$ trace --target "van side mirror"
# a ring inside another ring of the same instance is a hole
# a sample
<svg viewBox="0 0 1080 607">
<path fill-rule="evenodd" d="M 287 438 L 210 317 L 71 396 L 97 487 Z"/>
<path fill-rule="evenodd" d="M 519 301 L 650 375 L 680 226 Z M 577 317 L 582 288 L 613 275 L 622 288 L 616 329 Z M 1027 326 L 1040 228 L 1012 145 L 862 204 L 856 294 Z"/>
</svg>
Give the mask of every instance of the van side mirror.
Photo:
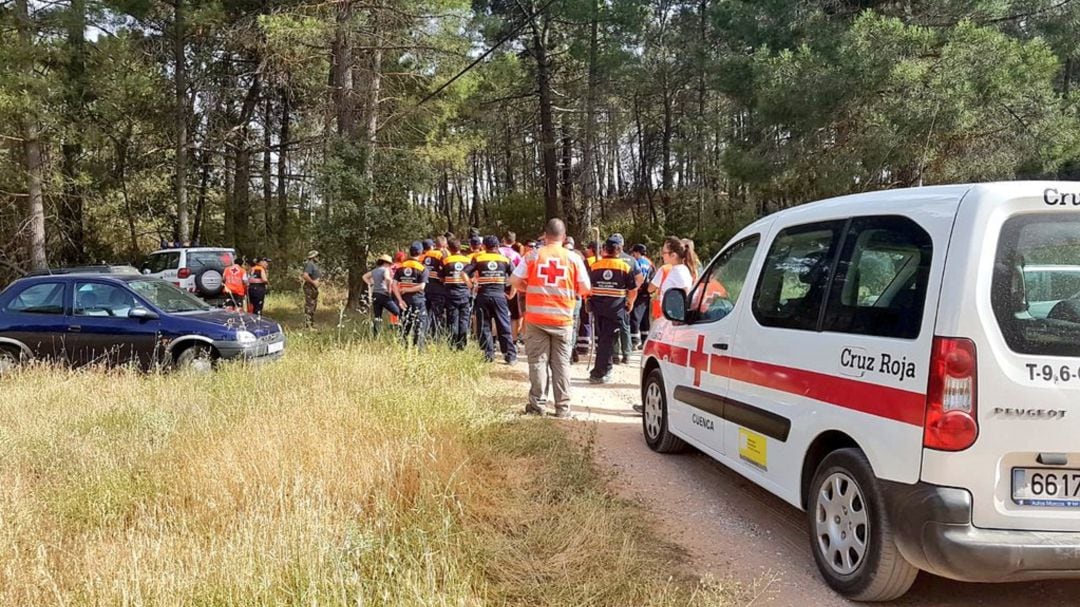
<svg viewBox="0 0 1080 607">
<path fill-rule="evenodd" d="M 128 318 L 137 319 L 141 321 L 155 320 L 159 318 L 158 314 L 148 309 L 141 307 L 134 307 L 128 311 Z"/>
<path fill-rule="evenodd" d="M 665 318 L 674 322 L 685 322 L 687 305 L 685 292 L 682 289 L 672 288 L 665 293 L 662 300 L 662 310 Z"/>
</svg>

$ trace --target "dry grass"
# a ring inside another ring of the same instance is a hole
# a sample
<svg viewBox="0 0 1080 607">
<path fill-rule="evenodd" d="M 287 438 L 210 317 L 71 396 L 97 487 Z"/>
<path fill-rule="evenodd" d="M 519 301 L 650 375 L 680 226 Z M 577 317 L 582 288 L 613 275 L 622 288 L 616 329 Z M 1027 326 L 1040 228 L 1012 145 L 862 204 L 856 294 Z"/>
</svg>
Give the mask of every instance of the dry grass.
<svg viewBox="0 0 1080 607">
<path fill-rule="evenodd" d="M 144 375 L 129 371 L 28 369 L 0 380 L 0 605 L 720 605 L 730 600 L 724 589 L 670 576 L 677 568 L 676 554 L 651 537 L 637 508 L 611 497 L 591 465 L 587 449 L 575 447 L 551 421 L 520 419 L 508 411 L 504 385 L 489 380 L 479 356 L 436 350 L 420 355 L 387 343 L 358 340 L 351 324 L 291 336 L 287 359 L 268 367 L 226 365 L 212 376 Z M 269 314 L 290 317 L 300 307 L 294 299 L 274 298 Z"/>
</svg>

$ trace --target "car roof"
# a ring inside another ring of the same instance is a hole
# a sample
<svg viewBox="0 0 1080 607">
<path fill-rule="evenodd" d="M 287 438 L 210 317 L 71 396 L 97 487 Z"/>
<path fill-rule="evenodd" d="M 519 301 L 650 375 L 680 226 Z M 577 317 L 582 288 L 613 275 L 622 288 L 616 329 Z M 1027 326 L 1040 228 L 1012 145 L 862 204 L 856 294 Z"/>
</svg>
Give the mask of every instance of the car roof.
<svg viewBox="0 0 1080 607">
<path fill-rule="evenodd" d="M 148 276 L 144 276 L 139 274 L 117 274 L 90 272 L 83 273 L 75 273 L 29 276 L 23 277 L 11 283 L 13 285 L 26 283 L 49 282 L 66 282 L 78 279 L 84 280 L 91 279 L 103 282 L 127 283 L 137 281 L 160 281 L 160 279 Z"/>
<path fill-rule="evenodd" d="M 150 255 L 174 252 L 179 252 L 183 251 L 188 252 L 213 252 L 226 251 L 235 253 L 235 249 L 231 247 L 178 247 L 176 248 L 159 249 L 149 253 Z"/>
</svg>

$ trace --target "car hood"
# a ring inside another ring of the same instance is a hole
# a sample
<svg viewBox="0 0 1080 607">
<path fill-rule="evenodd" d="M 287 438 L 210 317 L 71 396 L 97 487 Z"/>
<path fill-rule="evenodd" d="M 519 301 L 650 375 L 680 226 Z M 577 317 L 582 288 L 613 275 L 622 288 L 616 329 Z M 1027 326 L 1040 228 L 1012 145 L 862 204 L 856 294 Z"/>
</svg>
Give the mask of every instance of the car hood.
<svg viewBox="0 0 1080 607">
<path fill-rule="evenodd" d="M 274 321 L 254 315 L 218 309 L 190 314 L 185 317 L 239 330 L 246 330 L 261 338 L 281 331 L 280 326 Z"/>
</svg>

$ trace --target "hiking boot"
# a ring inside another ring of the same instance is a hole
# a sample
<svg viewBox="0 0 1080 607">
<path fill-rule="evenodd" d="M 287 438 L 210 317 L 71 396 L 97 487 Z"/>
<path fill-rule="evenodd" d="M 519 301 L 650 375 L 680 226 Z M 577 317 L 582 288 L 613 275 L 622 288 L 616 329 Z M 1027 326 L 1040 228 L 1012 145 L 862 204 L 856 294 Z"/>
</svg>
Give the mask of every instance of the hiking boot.
<svg viewBox="0 0 1080 607">
<path fill-rule="evenodd" d="M 512 357 L 507 357 L 505 360 L 506 364 L 511 365 L 512 365 L 516 364 L 517 360 L 516 356 Z"/>
<path fill-rule="evenodd" d="M 571 356 L 571 364 L 575 364 L 580 362 L 580 356 L 576 353 L 578 352 L 573 352 Z"/>
<path fill-rule="evenodd" d="M 623 355 L 621 361 L 622 364 L 629 364 L 630 360 L 629 359 L 629 355 Z"/>
<path fill-rule="evenodd" d="M 526 405 L 524 409 L 524 414 L 527 415 L 544 416 L 545 412 L 543 408 L 530 405 Z"/>
<path fill-rule="evenodd" d="M 554 417 L 558 419 L 572 419 L 573 415 L 569 409 L 568 408 L 554 412 Z"/>
<path fill-rule="evenodd" d="M 608 384 L 612 383 L 612 376 L 609 374 L 601 377 L 597 377 L 590 375 L 589 378 L 589 383 L 594 384 Z"/>
</svg>

